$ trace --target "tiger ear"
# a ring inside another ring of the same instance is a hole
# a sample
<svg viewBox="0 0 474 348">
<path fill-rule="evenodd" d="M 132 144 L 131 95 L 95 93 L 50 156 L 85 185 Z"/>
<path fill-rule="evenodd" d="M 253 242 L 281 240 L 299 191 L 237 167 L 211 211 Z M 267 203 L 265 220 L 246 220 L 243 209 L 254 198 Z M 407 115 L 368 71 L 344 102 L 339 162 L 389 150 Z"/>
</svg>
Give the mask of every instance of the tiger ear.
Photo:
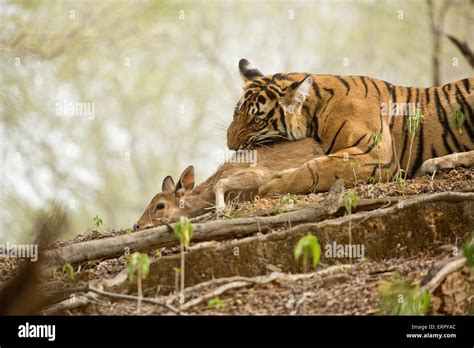
<svg viewBox="0 0 474 348">
<path fill-rule="evenodd" d="M 304 79 L 297 83 L 293 90 L 289 94 L 287 101 L 287 105 L 293 107 L 301 106 L 305 101 L 308 95 L 312 85 L 313 81 L 311 75 L 307 75 Z"/>
<path fill-rule="evenodd" d="M 252 65 L 249 61 L 245 59 L 241 59 L 238 64 L 240 73 L 243 80 L 246 82 L 252 81 L 259 77 L 262 77 L 263 75 L 259 70 Z"/>
</svg>

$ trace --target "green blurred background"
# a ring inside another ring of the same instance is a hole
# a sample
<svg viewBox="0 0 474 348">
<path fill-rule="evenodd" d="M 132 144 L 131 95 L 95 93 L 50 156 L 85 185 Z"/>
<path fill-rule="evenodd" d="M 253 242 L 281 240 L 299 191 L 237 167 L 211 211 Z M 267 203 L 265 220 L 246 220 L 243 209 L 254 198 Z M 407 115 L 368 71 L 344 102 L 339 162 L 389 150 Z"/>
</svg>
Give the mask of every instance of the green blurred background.
<svg viewBox="0 0 474 348">
<path fill-rule="evenodd" d="M 472 69 L 444 34 L 451 34 L 474 47 L 474 1 L 458 1 L 193 1 L 6 1 L 1 2 L 1 86 L 0 125 L 2 158 L 0 242 L 29 241 L 34 217 L 53 200 L 62 204 L 69 212 L 71 223 L 61 238 L 71 237 L 90 228 L 96 214 L 104 220 L 104 229 L 129 228 L 137 219 L 153 195 L 159 191 L 165 174 L 178 176 L 187 165 L 194 164 L 199 182 L 216 170 L 225 150 L 225 130 L 232 117 L 234 105 L 240 96 L 242 84 L 237 68 L 237 61 L 244 56 L 266 73 L 300 71 L 325 74 L 364 75 L 383 79 L 395 84 L 428 87 L 436 81 L 445 83 L 473 75 Z M 76 109 L 68 113 L 59 108 L 72 103 L 87 105 L 89 113 Z M 433 65 L 433 54 L 439 60 L 439 66 Z"/>
</svg>

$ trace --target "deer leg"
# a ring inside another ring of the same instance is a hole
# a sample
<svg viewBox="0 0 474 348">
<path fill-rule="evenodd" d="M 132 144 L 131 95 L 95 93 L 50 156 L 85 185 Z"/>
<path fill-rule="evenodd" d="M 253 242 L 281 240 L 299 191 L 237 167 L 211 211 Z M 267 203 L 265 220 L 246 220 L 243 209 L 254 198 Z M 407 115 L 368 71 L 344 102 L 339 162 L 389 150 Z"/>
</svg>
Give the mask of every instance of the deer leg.
<svg viewBox="0 0 474 348">
<path fill-rule="evenodd" d="M 256 190 L 266 182 L 267 182 L 271 179 L 273 172 L 269 172 L 262 170 L 249 169 L 240 171 L 229 177 L 220 180 L 215 184 L 214 190 L 216 201 L 216 211 L 220 212 L 224 211 L 226 207 L 225 200 L 225 194 L 230 191 L 237 191 Z"/>
<path fill-rule="evenodd" d="M 224 211 L 226 207 L 225 202 L 225 194 L 227 191 L 226 183 L 227 185 L 227 179 L 222 179 L 218 181 L 214 187 L 215 201 L 216 212 L 220 212 Z"/>
</svg>

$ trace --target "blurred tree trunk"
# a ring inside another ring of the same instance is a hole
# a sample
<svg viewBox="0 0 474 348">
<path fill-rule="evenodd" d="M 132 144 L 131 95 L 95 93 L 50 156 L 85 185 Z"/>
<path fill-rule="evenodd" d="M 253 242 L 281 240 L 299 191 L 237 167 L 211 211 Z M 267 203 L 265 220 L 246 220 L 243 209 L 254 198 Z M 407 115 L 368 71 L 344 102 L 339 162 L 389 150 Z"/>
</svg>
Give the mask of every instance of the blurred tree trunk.
<svg viewBox="0 0 474 348">
<path fill-rule="evenodd" d="M 466 59 L 471 67 L 474 68 L 474 50 L 473 50 L 468 46 L 467 42 L 463 42 L 459 39 L 451 35 L 447 35 L 447 37 L 458 49 Z"/>
<path fill-rule="evenodd" d="M 445 18 L 448 9 L 450 5 L 450 1 L 443 0 L 441 4 L 437 16 L 436 14 L 434 2 L 433 0 L 427 0 L 428 10 L 432 40 L 432 80 L 433 86 L 437 86 L 441 85 L 441 76 L 440 66 L 441 52 L 441 48 Z"/>
</svg>

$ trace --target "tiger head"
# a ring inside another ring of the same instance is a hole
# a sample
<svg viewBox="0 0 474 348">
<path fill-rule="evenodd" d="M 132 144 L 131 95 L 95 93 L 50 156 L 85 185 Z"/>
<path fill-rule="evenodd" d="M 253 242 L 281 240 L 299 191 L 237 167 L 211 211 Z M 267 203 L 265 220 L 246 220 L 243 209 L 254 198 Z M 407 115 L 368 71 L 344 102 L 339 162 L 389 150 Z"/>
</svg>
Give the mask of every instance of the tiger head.
<svg viewBox="0 0 474 348">
<path fill-rule="evenodd" d="M 255 68 L 246 59 L 240 59 L 239 64 L 240 73 L 244 81 L 244 93 L 235 108 L 233 120 L 227 131 L 227 145 L 230 150 L 237 150 L 251 148 L 258 145 L 281 139 L 298 140 L 307 136 L 308 120 L 302 115 L 303 105 L 309 95 L 313 81 L 311 75 L 295 73 L 264 76 L 259 70 Z"/>
</svg>

